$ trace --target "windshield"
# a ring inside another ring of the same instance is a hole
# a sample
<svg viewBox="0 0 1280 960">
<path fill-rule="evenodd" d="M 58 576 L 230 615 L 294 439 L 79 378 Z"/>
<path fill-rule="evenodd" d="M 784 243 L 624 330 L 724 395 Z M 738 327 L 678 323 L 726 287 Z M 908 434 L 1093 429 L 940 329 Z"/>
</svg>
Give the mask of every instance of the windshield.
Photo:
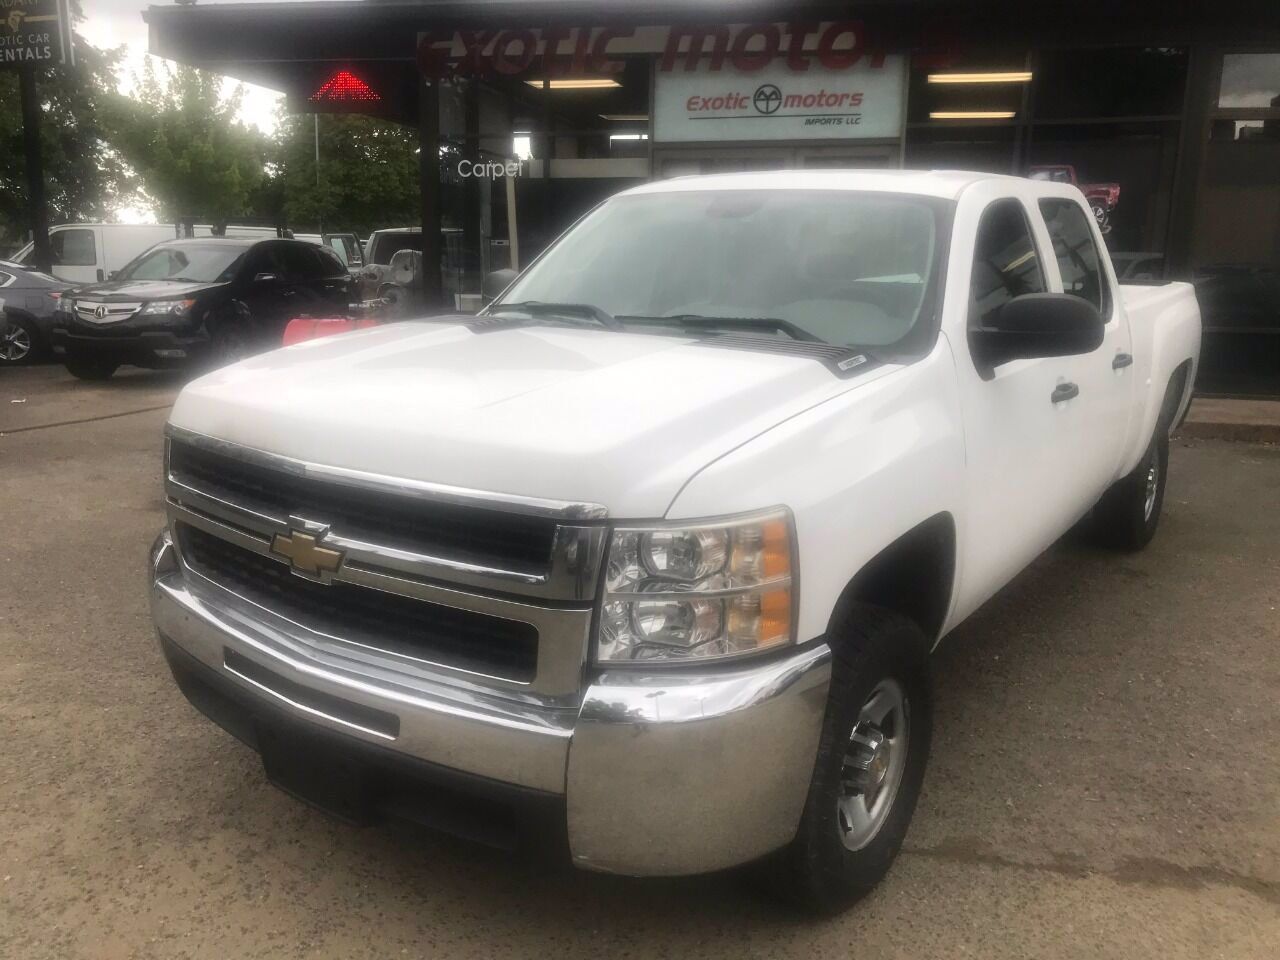
<svg viewBox="0 0 1280 960">
<path fill-rule="evenodd" d="M 816 339 L 840 345 L 877 346 L 895 344 L 909 335 L 928 311 L 930 283 L 936 268 L 941 204 L 928 198 L 871 192 L 779 190 L 761 191 L 714 190 L 644 194 L 614 198 L 595 210 L 533 265 L 493 308 L 530 301 L 592 305 L 625 323 L 630 318 L 721 318 L 758 319 L 781 321 Z M 776 334 L 780 327 L 760 324 L 761 334 Z"/>
<path fill-rule="evenodd" d="M 121 269 L 116 278 L 126 280 L 185 280 L 201 282 L 221 282 L 231 280 L 248 248 L 237 245 L 188 243 L 190 244 L 158 246 L 147 251 Z"/>
</svg>

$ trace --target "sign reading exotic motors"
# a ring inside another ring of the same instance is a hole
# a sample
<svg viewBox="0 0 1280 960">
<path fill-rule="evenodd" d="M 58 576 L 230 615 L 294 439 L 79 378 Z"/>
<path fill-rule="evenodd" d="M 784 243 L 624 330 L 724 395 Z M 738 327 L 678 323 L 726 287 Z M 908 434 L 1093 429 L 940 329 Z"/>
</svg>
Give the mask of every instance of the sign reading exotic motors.
<svg viewBox="0 0 1280 960">
<path fill-rule="evenodd" d="M 904 73 L 902 57 L 888 55 L 879 61 L 866 61 L 839 71 L 819 67 L 796 73 L 781 62 L 751 73 L 734 69 L 657 74 L 654 101 L 654 140 L 660 142 L 897 138 L 901 134 L 904 98 Z"/>
<path fill-rule="evenodd" d="M 65 0 L 0 0 L 0 68 L 27 65 L 44 67 L 64 63 L 74 63 L 74 56 L 70 39 L 70 17 Z"/>
</svg>

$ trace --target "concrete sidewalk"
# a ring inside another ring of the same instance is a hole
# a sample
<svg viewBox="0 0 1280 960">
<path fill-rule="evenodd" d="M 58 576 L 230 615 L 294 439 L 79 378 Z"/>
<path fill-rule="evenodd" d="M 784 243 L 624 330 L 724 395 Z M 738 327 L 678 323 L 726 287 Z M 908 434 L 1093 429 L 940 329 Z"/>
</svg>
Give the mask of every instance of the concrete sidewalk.
<svg viewBox="0 0 1280 960">
<path fill-rule="evenodd" d="M 1280 400 L 1258 400 L 1194 398 L 1188 417 L 1176 432 L 1178 436 L 1256 442 L 1280 443 Z"/>
</svg>

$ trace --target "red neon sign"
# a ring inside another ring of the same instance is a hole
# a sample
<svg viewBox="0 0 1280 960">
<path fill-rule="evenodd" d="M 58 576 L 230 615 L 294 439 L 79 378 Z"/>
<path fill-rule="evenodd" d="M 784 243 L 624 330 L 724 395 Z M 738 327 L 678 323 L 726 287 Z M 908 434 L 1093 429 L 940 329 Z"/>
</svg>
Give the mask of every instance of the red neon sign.
<svg viewBox="0 0 1280 960">
<path fill-rule="evenodd" d="M 339 69 L 308 98 L 313 102 L 378 102 L 383 99 L 365 82 L 348 70 Z"/>
</svg>

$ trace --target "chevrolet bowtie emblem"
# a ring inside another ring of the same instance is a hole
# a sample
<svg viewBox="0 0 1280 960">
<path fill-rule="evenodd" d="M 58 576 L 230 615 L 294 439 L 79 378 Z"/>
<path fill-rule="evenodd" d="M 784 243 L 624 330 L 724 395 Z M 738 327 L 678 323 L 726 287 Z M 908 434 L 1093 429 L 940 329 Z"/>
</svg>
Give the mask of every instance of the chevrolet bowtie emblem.
<svg viewBox="0 0 1280 960">
<path fill-rule="evenodd" d="M 289 560 L 293 572 L 310 579 L 329 582 L 342 563 L 343 552 L 321 546 L 320 542 L 324 535 L 323 530 L 316 535 L 292 528 L 288 534 L 275 534 L 270 547 L 272 552 Z"/>
</svg>

